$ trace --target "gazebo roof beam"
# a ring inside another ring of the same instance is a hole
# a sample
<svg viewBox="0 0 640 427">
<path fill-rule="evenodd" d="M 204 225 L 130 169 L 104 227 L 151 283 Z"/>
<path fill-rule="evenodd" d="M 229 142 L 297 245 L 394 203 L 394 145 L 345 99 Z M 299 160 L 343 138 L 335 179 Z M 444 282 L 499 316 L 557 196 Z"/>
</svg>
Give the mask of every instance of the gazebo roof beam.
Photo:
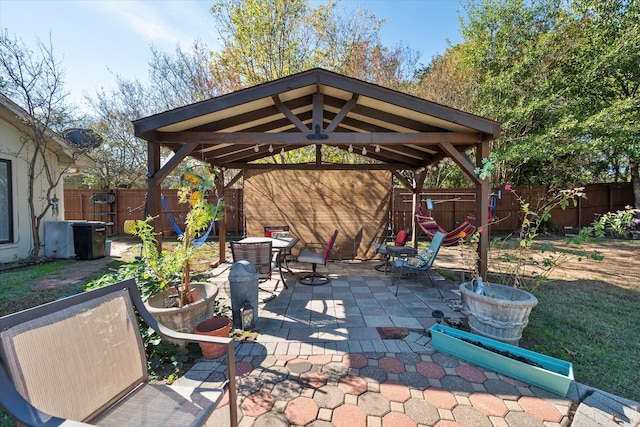
<svg viewBox="0 0 640 427">
<path fill-rule="evenodd" d="M 308 127 L 279 99 L 278 95 L 274 95 L 272 98 L 275 105 L 279 112 L 284 115 L 290 122 L 294 124 L 299 131 L 303 133 L 309 133 L 310 131 Z"/>
<path fill-rule="evenodd" d="M 401 145 L 406 144 L 426 145 L 433 144 L 470 144 L 478 142 L 479 135 L 474 133 L 436 132 L 404 133 L 387 132 L 373 133 L 359 133 L 355 132 L 347 133 L 328 133 L 324 143 L 359 144 Z M 194 142 L 198 144 L 239 144 L 250 145 L 263 143 L 286 143 L 303 144 L 307 139 L 307 135 L 297 132 L 262 133 L 244 132 L 225 133 L 221 132 L 196 132 L 184 131 L 178 133 L 156 132 L 156 140 L 162 142 Z"/>
<path fill-rule="evenodd" d="M 358 95 L 354 94 L 351 99 L 344 104 L 340 110 L 332 119 L 329 125 L 326 127 L 325 132 L 328 133 L 334 132 L 338 126 L 345 118 L 350 111 L 354 108 L 357 103 Z"/>
<path fill-rule="evenodd" d="M 276 168 L 280 170 L 414 170 L 414 167 L 410 165 L 400 163 L 388 164 L 318 164 L 314 163 L 294 164 L 283 164 L 253 163 L 226 163 L 228 164 L 216 165 L 217 166 L 222 166 L 231 169 L 240 169 L 238 168 L 248 169 L 267 170 Z"/>
</svg>

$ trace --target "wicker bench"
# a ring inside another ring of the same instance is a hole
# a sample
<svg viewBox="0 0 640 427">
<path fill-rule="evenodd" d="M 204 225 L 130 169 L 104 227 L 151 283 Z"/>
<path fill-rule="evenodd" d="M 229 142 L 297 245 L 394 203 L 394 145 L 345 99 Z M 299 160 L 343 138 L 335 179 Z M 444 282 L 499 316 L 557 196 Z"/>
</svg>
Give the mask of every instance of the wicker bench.
<svg viewBox="0 0 640 427">
<path fill-rule="evenodd" d="M 181 333 L 169 329 L 155 321 L 144 307 L 134 280 L 129 280 L 93 291 L 83 293 L 0 318 L 0 404 L 21 424 L 37 426 L 78 426 L 89 425 L 112 426 L 199 426 L 205 423 L 227 390 L 229 394 L 229 415 L 231 426 L 237 425 L 234 347 L 233 339 Z M 226 347 L 227 355 L 228 381 L 219 388 L 182 387 L 148 383 L 147 362 L 138 324 L 136 313 L 150 326 L 163 335 L 180 340 L 217 343 Z"/>
</svg>

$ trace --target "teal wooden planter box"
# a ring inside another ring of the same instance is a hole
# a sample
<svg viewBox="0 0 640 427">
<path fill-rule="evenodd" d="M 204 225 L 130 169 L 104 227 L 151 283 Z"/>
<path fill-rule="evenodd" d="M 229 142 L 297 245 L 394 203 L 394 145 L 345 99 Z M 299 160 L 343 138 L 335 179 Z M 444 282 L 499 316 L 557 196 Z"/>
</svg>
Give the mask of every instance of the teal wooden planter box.
<svg viewBox="0 0 640 427">
<path fill-rule="evenodd" d="M 433 346 L 438 351 L 452 355 L 469 362 L 562 396 L 566 397 L 570 385 L 574 378 L 572 363 L 568 362 L 488 338 L 469 333 L 442 325 L 436 324 L 430 328 Z M 534 363 L 516 360 L 517 357 Z M 507 356 L 500 353 L 512 355 L 516 358 Z"/>
</svg>

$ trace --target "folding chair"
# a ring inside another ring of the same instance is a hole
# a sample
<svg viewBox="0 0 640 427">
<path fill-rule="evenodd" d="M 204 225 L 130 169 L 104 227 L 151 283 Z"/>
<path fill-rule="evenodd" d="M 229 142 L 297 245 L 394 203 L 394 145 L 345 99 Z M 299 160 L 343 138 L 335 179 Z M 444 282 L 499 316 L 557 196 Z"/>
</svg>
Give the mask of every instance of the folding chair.
<svg viewBox="0 0 640 427">
<path fill-rule="evenodd" d="M 382 271 L 386 273 L 391 271 L 392 267 L 390 260 L 391 257 L 387 250 L 388 245 L 384 243 L 380 243 L 374 242 L 372 245 L 374 250 L 376 254 L 384 254 L 384 262 L 374 267 L 377 271 Z M 408 230 L 400 230 L 396 236 L 394 243 L 394 247 L 401 247 L 405 246 L 409 236 Z"/>
<path fill-rule="evenodd" d="M 398 274 L 395 280 L 396 284 L 395 295 L 397 296 L 398 293 L 399 283 L 404 272 L 416 272 L 416 280 L 418 272 L 425 272 L 431 282 L 440 294 L 441 298 L 444 298 L 441 292 L 429 273 L 432 266 L 446 236 L 447 235 L 438 231 L 434 236 L 429 247 L 416 256 L 415 257 L 398 259 L 395 262 L 395 269 L 398 273 Z"/>
</svg>

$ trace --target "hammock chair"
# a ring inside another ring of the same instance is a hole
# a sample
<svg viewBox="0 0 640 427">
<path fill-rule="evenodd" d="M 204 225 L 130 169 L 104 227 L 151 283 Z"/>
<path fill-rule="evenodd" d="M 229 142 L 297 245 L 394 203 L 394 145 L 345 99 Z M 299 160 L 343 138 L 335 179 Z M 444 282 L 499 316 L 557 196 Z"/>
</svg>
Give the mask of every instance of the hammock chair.
<svg viewBox="0 0 640 427">
<path fill-rule="evenodd" d="M 219 198 L 216 205 L 213 218 L 206 232 L 202 235 L 197 238 L 192 239 L 191 243 L 194 248 L 197 248 L 203 245 L 207 239 L 210 233 L 214 230 L 215 220 L 217 216 L 218 210 L 222 202 L 222 198 Z M 175 231 L 179 236 L 183 236 L 184 232 L 180 228 L 169 210 L 163 195 L 161 195 L 161 202 Z M 214 233 L 215 236 L 215 230 Z"/>
<path fill-rule="evenodd" d="M 460 235 L 463 232 L 468 235 L 474 232 L 476 228 L 474 222 L 475 222 L 475 218 L 468 216 L 458 227 L 451 231 L 447 231 L 437 224 L 437 223 L 433 217 L 427 215 L 421 206 L 418 213 L 415 215 L 417 224 L 418 224 L 424 233 L 428 235 L 431 240 L 437 232 L 445 234 L 445 236 L 442 245 L 447 246 L 455 245 L 459 243 Z"/>
</svg>

